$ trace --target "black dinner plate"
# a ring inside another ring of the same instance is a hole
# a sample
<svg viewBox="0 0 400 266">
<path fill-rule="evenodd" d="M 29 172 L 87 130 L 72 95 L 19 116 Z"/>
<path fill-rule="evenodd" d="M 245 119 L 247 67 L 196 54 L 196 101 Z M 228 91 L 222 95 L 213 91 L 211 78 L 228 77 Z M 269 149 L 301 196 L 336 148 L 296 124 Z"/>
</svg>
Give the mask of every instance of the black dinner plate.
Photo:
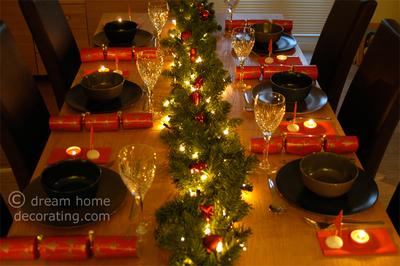
<svg viewBox="0 0 400 266">
<path fill-rule="evenodd" d="M 32 221 L 47 225 L 59 227 L 78 227 L 106 220 L 117 211 L 119 207 L 124 200 L 127 193 L 127 190 L 118 173 L 110 169 L 102 167 L 102 173 L 98 189 L 94 199 L 97 201 L 86 202 L 79 200 L 78 205 L 74 204 L 77 200 L 72 200 L 68 202 L 62 200 L 52 201 L 52 204 L 45 204 L 44 199 L 50 200 L 41 185 L 40 178 L 37 178 L 27 186 L 23 192 L 25 199 L 25 203 L 22 208 L 23 212 L 33 216 Z M 64 206 L 50 206 L 59 204 Z"/>
<path fill-rule="evenodd" d="M 312 192 L 305 187 L 302 181 L 299 165 L 300 159 L 298 159 L 288 163 L 277 172 L 276 183 L 279 191 L 286 199 L 298 206 L 306 210 L 317 213 L 327 215 L 337 215 L 343 208 L 343 214 L 346 215 L 354 214 L 367 209 L 374 205 L 377 200 L 379 192 L 376 184 L 373 178 L 361 169 L 359 169 L 359 175 L 349 192 L 339 197 L 331 198 L 322 197 Z"/>
<path fill-rule="evenodd" d="M 318 110 L 325 106 L 327 102 L 327 96 L 324 91 L 317 87 L 313 86 L 310 91 L 307 97 L 302 101 L 297 103 L 297 113 L 302 114 L 313 112 Z M 262 82 L 255 86 L 252 90 L 253 100 L 256 96 L 258 92 L 265 90 L 273 91 L 269 82 Z M 291 113 L 294 109 L 294 102 L 286 102 L 286 113 Z"/>
<path fill-rule="evenodd" d="M 139 29 L 138 29 L 136 33 L 134 38 L 131 43 L 110 43 L 110 42 L 104 32 L 104 31 L 95 34 L 92 40 L 94 45 L 100 47 L 104 44 L 107 46 L 116 47 L 129 47 L 134 46 L 138 47 L 151 46 L 151 40 L 153 39 L 153 35 L 147 31 Z"/>
<path fill-rule="evenodd" d="M 297 40 L 291 35 L 286 34 L 282 34 L 279 40 L 278 41 L 273 43 L 273 53 L 282 52 L 290 50 L 296 47 L 297 43 Z M 259 54 L 266 54 L 268 50 L 268 44 L 267 42 L 263 43 L 259 42 L 255 42 L 253 47 L 253 51 Z"/>
<path fill-rule="evenodd" d="M 84 112 L 99 113 L 106 113 L 118 111 L 127 107 L 139 100 L 142 94 L 142 89 L 137 84 L 127 80 L 125 80 L 121 94 L 119 97 L 108 101 L 99 102 L 93 101 L 89 101 L 84 91 L 84 88 L 79 84 L 75 86 L 69 90 L 66 96 L 66 101 L 70 106 L 78 111 Z"/>
</svg>

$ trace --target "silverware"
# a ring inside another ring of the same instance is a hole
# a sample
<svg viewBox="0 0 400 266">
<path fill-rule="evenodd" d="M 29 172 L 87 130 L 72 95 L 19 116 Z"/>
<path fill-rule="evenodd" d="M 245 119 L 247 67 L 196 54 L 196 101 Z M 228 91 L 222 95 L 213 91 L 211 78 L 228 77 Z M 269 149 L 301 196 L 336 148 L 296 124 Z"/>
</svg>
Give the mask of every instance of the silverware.
<svg viewBox="0 0 400 266">
<path fill-rule="evenodd" d="M 276 196 L 277 198 L 275 184 L 271 177 L 269 175 L 268 180 L 268 186 L 271 193 L 272 199 L 269 205 L 269 209 L 272 213 L 279 214 L 286 212 L 286 207 L 277 203 L 277 201 Z"/>
<path fill-rule="evenodd" d="M 318 229 L 326 229 L 334 225 L 334 222 L 329 222 L 317 221 L 312 219 L 308 217 L 303 217 L 306 223 Z M 342 221 L 342 225 L 357 224 L 375 225 L 384 224 L 384 222 L 379 220 L 373 220 L 365 221 L 355 220 L 343 219 Z"/>
</svg>

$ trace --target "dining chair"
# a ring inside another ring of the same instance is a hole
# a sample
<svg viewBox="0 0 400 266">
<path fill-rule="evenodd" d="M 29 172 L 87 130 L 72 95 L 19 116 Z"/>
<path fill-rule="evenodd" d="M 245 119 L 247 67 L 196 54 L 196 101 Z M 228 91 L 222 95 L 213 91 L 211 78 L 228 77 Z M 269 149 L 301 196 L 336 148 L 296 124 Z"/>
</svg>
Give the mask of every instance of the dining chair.
<svg viewBox="0 0 400 266">
<path fill-rule="evenodd" d="M 386 211 L 393 225 L 396 230 L 398 235 L 400 236 L 400 182 L 399 182 L 391 198 L 387 207 Z"/>
<path fill-rule="evenodd" d="M 47 72 L 49 79 L 52 84 L 54 93 L 59 110 L 64 102 L 66 93 L 70 88 L 77 73 L 80 67 L 81 63 L 79 50 L 71 30 L 61 7 L 58 1 L 28 0 L 19 0 L 20 7 L 26 22 L 31 32 Z"/>
<path fill-rule="evenodd" d="M 4 199 L 1 193 L 0 195 L 0 237 L 6 237 L 13 220 L 9 209 L 8 208 L 7 204 Z"/>
<path fill-rule="evenodd" d="M 357 135 L 359 139 L 359 147 L 357 153 L 359 159 L 363 167 L 371 176 L 375 176 L 391 137 L 399 121 L 400 91 L 399 85 L 400 61 L 400 27 L 397 21 L 390 19 L 386 19 L 381 22 L 379 27 L 351 84 L 342 106 L 338 114 L 338 119 L 346 134 L 349 135 Z"/>
<path fill-rule="evenodd" d="M 0 78 L 1 82 L 0 86 L 1 138 L 1 145 L 4 152 L 12 169 L 18 185 L 21 191 L 26 187 L 30 180 L 37 163 L 46 144 L 50 133 L 49 124 L 49 112 L 32 76 L 17 47 L 14 39 L 11 35 L 5 23 L 0 20 L 0 31 L 1 73 Z"/>
<path fill-rule="evenodd" d="M 317 66 L 318 70 L 318 82 L 323 91 L 327 94 L 329 103 L 334 111 L 336 111 L 342 92 L 348 74 L 360 43 L 371 19 L 375 10 L 377 4 L 375 0 L 335 0 L 323 28 L 317 43 L 310 63 Z"/>
</svg>

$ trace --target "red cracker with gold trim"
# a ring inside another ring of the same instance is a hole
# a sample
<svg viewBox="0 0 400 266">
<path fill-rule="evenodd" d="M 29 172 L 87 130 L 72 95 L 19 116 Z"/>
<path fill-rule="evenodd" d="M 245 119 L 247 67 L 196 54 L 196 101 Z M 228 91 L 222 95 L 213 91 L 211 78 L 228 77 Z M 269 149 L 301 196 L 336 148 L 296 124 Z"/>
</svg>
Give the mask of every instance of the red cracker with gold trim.
<svg viewBox="0 0 400 266">
<path fill-rule="evenodd" d="M 268 150 L 269 154 L 274 154 L 279 153 L 282 151 L 283 143 L 283 138 L 280 136 L 272 136 L 270 141 Z M 262 154 L 266 146 L 266 144 L 265 140 L 261 137 L 254 137 L 256 138 L 251 138 L 251 146 L 250 148 L 251 152 L 258 153 Z"/>
<path fill-rule="evenodd" d="M 133 257 L 137 257 L 137 240 L 135 236 L 97 236 L 93 238 L 92 247 L 92 253 L 93 257 L 98 258 L 112 258 Z"/>
<path fill-rule="evenodd" d="M 358 148 L 359 145 L 357 136 L 326 136 L 324 147 L 325 152 L 343 153 L 350 153 L 355 152 L 359 149 Z"/>
<path fill-rule="evenodd" d="M 318 136 L 287 136 L 286 139 L 286 147 L 285 149 L 288 154 L 304 155 L 309 154 L 315 152 L 319 152 L 322 150 L 323 138 Z"/>
<path fill-rule="evenodd" d="M 37 242 L 37 238 L 33 236 L 28 237 L 18 237 L 0 238 L 0 261 L 5 260 L 34 260 L 38 258 Z"/>
<path fill-rule="evenodd" d="M 119 129 L 119 117 L 118 113 L 112 113 L 110 114 L 89 114 L 85 116 L 85 120 L 84 125 L 86 130 L 90 130 L 90 128 L 93 124 L 93 126 L 94 131 L 115 131 Z"/>
<path fill-rule="evenodd" d="M 87 236 L 59 236 L 55 237 L 46 237 L 40 242 L 39 246 L 40 258 L 47 260 L 83 260 L 89 258 L 89 240 Z"/>
<path fill-rule="evenodd" d="M 122 113 L 121 118 L 122 128 L 125 129 L 132 129 L 149 128 L 153 126 L 152 115 L 151 113 Z"/>
<path fill-rule="evenodd" d="M 49 120 L 49 126 L 51 130 L 58 131 L 81 131 L 82 129 L 82 116 L 80 115 L 62 115 L 58 116 L 51 116 Z"/>
</svg>

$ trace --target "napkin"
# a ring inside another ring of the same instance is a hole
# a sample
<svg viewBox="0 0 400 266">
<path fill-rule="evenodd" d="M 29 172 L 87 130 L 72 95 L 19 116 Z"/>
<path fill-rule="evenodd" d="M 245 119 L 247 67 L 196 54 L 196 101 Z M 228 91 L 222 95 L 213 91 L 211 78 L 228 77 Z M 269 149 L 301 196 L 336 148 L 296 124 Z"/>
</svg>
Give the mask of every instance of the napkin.
<svg viewBox="0 0 400 266">
<path fill-rule="evenodd" d="M 225 31 L 229 31 L 234 28 L 238 27 L 242 27 L 246 25 L 261 24 L 261 23 L 272 22 L 272 23 L 281 25 L 286 33 L 288 33 L 292 31 L 293 25 L 293 21 L 291 20 L 287 20 L 273 19 L 272 21 L 268 20 L 258 20 L 253 19 L 249 20 L 225 20 Z"/>
<path fill-rule="evenodd" d="M 39 247 L 39 251 L 41 259 L 50 260 L 58 260 L 56 261 L 65 260 L 83 260 L 89 258 L 89 241 L 87 236 L 57 236 L 53 237 L 46 237 L 41 240 Z"/>
<path fill-rule="evenodd" d="M 84 62 L 107 61 L 114 60 L 117 56 L 119 61 L 131 61 L 132 59 L 132 49 L 128 47 L 113 47 L 111 48 L 82 48 L 80 51 L 81 61 Z"/>
<path fill-rule="evenodd" d="M 81 131 L 82 129 L 82 116 L 80 115 L 61 115 L 57 116 L 50 116 L 49 122 L 49 126 L 51 130 L 56 131 Z"/>
<path fill-rule="evenodd" d="M 153 126 L 152 115 L 151 113 L 122 113 L 121 118 L 122 129 L 134 129 L 145 128 L 149 128 Z"/>
<path fill-rule="evenodd" d="M 355 242 L 351 239 L 350 234 L 353 229 L 348 229 L 342 230 L 341 237 L 343 241 L 343 247 L 340 249 L 331 249 L 325 245 L 325 239 L 329 236 L 333 235 L 335 232 L 331 230 L 325 230 L 317 231 L 317 238 L 322 251 L 325 256 L 356 256 L 365 255 L 384 254 L 397 253 L 397 249 L 392 240 L 386 228 L 368 228 L 364 230 L 370 235 L 370 241 L 364 244 L 359 244 Z"/>
<path fill-rule="evenodd" d="M 276 154 L 281 152 L 282 151 L 283 143 L 283 138 L 280 136 L 272 136 L 269 142 L 269 146 L 268 150 L 269 154 Z M 251 152 L 258 153 L 262 154 L 264 150 L 266 147 L 266 143 L 263 137 L 252 137 L 250 141 L 250 148 Z"/>
<path fill-rule="evenodd" d="M 286 153 L 290 154 L 294 154 L 303 156 L 314 152 L 319 152 L 322 150 L 323 138 L 318 136 L 287 136 L 286 139 L 286 145 L 285 149 Z"/>
<path fill-rule="evenodd" d="M 285 121 L 281 122 L 279 126 L 280 132 L 283 132 L 288 134 L 289 135 L 313 135 L 317 136 L 328 135 L 335 135 L 338 133 L 337 132 L 331 121 L 316 121 L 317 125 L 317 127 L 313 128 L 308 128 L 304 126 L 303 122 L 307 120 L 300 119 L 296 119 L 296 123 L 299 127 L 299 131 L 297 132 L 292 132 L 288 131 L 287 126 L 293 122 L 289 121 Z M 339 138 L 338 141 L 340 141 Z"/>
<path fill-rule="evenodd" d="M 86 130 L 90 130 L 91 126 L 93 126 L 93 130 L 96 131 L 115 131 L 119 129 L 119 118 L 118 113 L 112 113 L 110 114 L 89 114 L 85 116 L 84 125 L 84 126 Z"/>
<path fill-rule="evenodd" d="M 136 236 L 97 236 L 93 239 L 92 246 L 92 251 L 93 257 L 98 258 L 112 258 L 133 257 L 137 257 L 137 247 Z"/>
<path fill-rule="evenodd" d="M 61 160 L 64 160 L 73 158 L 87 160 L 86 154 L 90 149 L 87 147 L 81 147 L 81 151 L 80 154 L 72 157 L 72 156 L 66 154 L 66 148 L 54 148 L 51 152 L 48 158 L 47 163 L 48 164 L 52 164 L 57 162 Z M 100 152 L 100 157 L 97 159 L 92 161 L 97 164 L 106 164 L 110 161 L 111 153 L 111 147 L 96 147 L 93 149 L 95 149 Z"/>
<path fill-rule="evenodd" d="M 274 60 L 273 62 L 268 64 L 269 65 L 302 65 L 302 63 L 299 57 L 295 56 L 287 56 L 287 59 L 285 60 L 279 60 L 276 56 L 272 56 L 273 60 Z M 266 64 L 265 60 L 266 56 L 261 56 L 260 55 L 259 60 L 260 65 L 266 65 Z"/>
<path fill-rule="evenodd" d="M 28 236 L 24 237 L 16 237 L 0 238 L 0 261 L 7 260 L 33 260 L 38 257 L 37 242 L 37 238 L 34 236 Z"/>
<path fill-rule="evenodd" d="M 343 153 L 349 153 L 356 152 L 358 149 L 359 145 L 357 136 L 326 136 L 325 140 L 324 149 L 326 152 Z"/>
</svg>

